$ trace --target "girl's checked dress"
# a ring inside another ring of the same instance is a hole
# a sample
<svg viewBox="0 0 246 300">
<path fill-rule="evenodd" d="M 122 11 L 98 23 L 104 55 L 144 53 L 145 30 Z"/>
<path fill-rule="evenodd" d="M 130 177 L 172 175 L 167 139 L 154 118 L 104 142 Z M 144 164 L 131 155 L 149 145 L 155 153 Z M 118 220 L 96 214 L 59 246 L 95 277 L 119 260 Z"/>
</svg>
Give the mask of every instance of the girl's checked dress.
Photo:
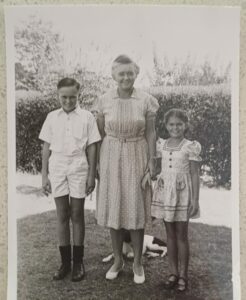
<svg viewBox="0 0 246 300">
<path fill-rule="evenodd" d="M 100 152 L 100 176 L 97 193 L 97 208 L 96 213 L 97 221 L 99 225 L 117 229 L 121 228 L 134 230 L 144 228 L 151 215 L 151 192 L 149 187 L 144 191 L 141 187 L 141 181 L 145 173 L 148 163 L 148 145 L 145 137 L 146 121 L 150 118 L 154 118 L 159 105 L 156 99 L 150 95 L 138 89 L 134 89 L 130 99 L 121 99 L 118 94 L 117 90 L 113 90 L 104 95 L 99 101 L 97 118 L 103 118 L 104 122 L 104 130 L 106 135 L 102 142 Z"/>
<path fill-rule="evenodd" d="M 201 151 L 201 145 L 196 141 L 190 141 L 184 138 L 178 146 L 172 148 L 168 146 L 168 140 L 160 139 L 157 142 L 157 151 L 162 158 L 162 169 L 160 174 L 158 177 L 154 187 L 153 198 L 151 210 L 151 216 L 162 219 L 167 222 L 187 221 L 189 218 L 188 213 L 190 202 L 192 198 L 192 185 L 189 162 L 192 161 L 201 161 L 200 153 Z M 200 212 L 198 209 L 198 213 L 193 218 L 199 218 Z"/>
</svg>

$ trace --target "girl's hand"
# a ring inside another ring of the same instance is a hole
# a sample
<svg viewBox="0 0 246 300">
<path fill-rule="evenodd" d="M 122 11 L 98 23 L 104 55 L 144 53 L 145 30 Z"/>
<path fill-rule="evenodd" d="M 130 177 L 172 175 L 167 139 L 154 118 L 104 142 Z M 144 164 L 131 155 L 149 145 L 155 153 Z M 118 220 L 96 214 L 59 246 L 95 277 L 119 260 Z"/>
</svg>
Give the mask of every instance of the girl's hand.
<svg viewBox="0 0 246 300">
<path fill-rule="evenodd" d="M 151 179 L 150 174 L 148 171 L 144 176 L 141 182 L 141 186 L 144 191 L 145 189 L 147 184 L 149 184 L 151 187 Z"/>
<path fill-rule="evenodd" d="M 198 201 L 192 201 L 190 205 L 188 213 L 189 215 L 189 217 L 191 217 L 195 216 L 198 211 L 199 208 Z"/>
<path fill-rule="evenodd" d="M 51 192 L 51 184 L 49 179 L 48 176 L 43 176 L 42 179 L 42 192 L 46 195 L 44 196 L 48 196 Z"/>
<path fill-rule="evenodd" d="M 86 184 L 86 194 L 87 196 L 92 193 L 95 187 L 95 180 L 94 176 L 90 176 L 89 174 Z"/>
</svg>

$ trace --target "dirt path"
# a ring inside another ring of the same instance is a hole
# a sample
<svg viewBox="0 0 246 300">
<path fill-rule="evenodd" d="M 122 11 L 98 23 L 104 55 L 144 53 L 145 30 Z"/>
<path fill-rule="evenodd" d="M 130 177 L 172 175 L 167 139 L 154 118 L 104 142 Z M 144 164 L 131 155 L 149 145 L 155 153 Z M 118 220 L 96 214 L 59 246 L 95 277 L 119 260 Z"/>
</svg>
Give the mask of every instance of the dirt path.
<svg viewBox="0 0 246 300">
<path fill-rule="evenodd" d="M 40 189 L 41 183 L 41 175 L 34 175 L 17 173 L 16 180 L 17 184 L 16 213 L 16 218 L 21 218 L 30 215 L 32 215 L 55 209 L 55 205 L 51 196 L 47 197 L 43 196 Z M 201 190 L 200 196 L 201 218 L 194 220 L 196 222 L 212 225 L 222 225 L 228 227 L 232 227 L 232 195 L 231 191 L 220 189 L 210 189 L 203 187 Z M 95 196 L 95 191 L 90 197 L 86 198 L 85 205 L 85 209 L 94 210 L 96 205 Z"/>
</svg>

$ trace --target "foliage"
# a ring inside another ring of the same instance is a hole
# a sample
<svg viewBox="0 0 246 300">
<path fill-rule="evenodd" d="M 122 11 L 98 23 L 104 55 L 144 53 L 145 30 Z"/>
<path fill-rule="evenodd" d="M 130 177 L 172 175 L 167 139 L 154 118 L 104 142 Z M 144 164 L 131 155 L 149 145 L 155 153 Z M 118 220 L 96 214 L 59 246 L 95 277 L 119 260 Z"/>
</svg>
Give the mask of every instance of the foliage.
<svg viewBox="0 0 246 300">
<path fill-rule="evenodd" d="M 184 109 L 188 113 L 190 121 L 189 130 L 187 134 L 187 138 L 197 140 L 201 143 L 202 147 L 203 168 L 209 170 L 209 175 L 213 176 L 213 184 L 228 187 L 230 187 L 231 179 L 231 95 L 228 87 L 223 85 L 217 85 L 215 86 L 193 87 L 167 87 L 159 89 L 155 88 L 150 89 L 150 93 L 158 99 L 160 106 L 157 118 L 156 126 L 158 135 L 163 138 L 167 138 L 168 136 L 163 120 L 164 113 L 171 108 L 179 108 Z"/>
<path fill-rule="evenodd" d="M 217 185 L 230 187 L 231 177 L 231 127 L 230 122 L 231 106 L 230 102 L 231 98 L 229 88 L 223 85 L 218 85 L 214 86 L 192 87 L 176 87 L 152 88 L 148 91 L 159 100 L 160 107 L 157 118 L 156 126 L 158 135 L 164 138 L 168 137 L 163 121 L 163 115 L 168 109 L 176 107 L 181 108 L 187 111 L 190 119 L 190 126 L 187 138 L 198 140 L 202 146 L 203 168 L 204 172 L 208 170 L 213 179 L 213 185 Z M 17 168 L 23 171 L 33 172 L 37 172 L 41 170 L 41 143 L 38 139 L 39 133 L 47 114 L 52 110 L 56 109 L 59 105 L 55 95 L 45 97 L 34 94 L 26 99 L 22 93 L 22 98 L 17 101 L 16 113 L 17 123 Z M 92 80 L 83 84 L 79 101 L 81 106 L 86 109 L 92 110 L 96 98 L 104 92 L 103 83 L 97 82 L 97 84 Z"/>
<path fill-rule="evenodd" d="M 152 86 L 173 86 L 196 85 L 198 86 L 229 83 L 231 79 L 231 63 L 218 67 L 213 65 L 212 61 L 207 58 L 202 61 L 198 63 L 195 60 L 195 58 L 188 55 L 184 61 L 171 61 L 165 56 L 161 58 L 157 55 L 155 50 L 153 50 L 153 61 L 154 67 L 152 81 Z"/>
<path fill-rule="evenodd" d="M 42 91 L 52 76 L 52 72 L 60 68 L 62 61 L 61 39 L 58 33 L 53 33 L 51 23 L 45 23 L 40 19 L 38 19 L 33 16 L 29 18 L 27 22 L 25 22 L 15 29 L 15 38 L 16 60 L 15 68 L 16 78 L 16 89 L 34 89 Z"/>
</svg>

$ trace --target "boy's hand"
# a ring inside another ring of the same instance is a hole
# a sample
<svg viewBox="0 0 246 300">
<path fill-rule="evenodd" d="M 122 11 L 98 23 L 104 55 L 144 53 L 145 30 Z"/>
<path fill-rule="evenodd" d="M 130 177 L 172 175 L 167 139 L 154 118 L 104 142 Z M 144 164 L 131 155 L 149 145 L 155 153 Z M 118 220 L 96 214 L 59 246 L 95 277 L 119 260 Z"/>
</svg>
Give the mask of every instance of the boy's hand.
<svg viewBox="0 0 246 300">
<path fill-rule="evenodd" d="M 198 201 L 191 201 L 191 205 L 190 205 L 188 213 L 189 215 L 189 217 L 191 217 L 195 216 L 198 211 L 199 205 L 198 206 Z"/>
<path fill-rule="evenodd" d="M 95 187 L 95 180 L 94 176 L 88 176 L 88 178 L 86 184 L 86 194 L 87 196 L 92 193 Z"/>
<path fill-rule="evenodd" d="M 48 176 L 44 176 L 46 177 L 42 177 L 42 189 L 43 193 L 47 196 L 51 193 L 51 184 L 49 179 Z"/>
<path fill-rule="evenodd" d="M 100 178 L 99 173 L 100 175 L 100 167 L 99 163 L 97 163 L 96 172 L 96 176 L 95 176 L 98 181 Z"/>
</svg>

